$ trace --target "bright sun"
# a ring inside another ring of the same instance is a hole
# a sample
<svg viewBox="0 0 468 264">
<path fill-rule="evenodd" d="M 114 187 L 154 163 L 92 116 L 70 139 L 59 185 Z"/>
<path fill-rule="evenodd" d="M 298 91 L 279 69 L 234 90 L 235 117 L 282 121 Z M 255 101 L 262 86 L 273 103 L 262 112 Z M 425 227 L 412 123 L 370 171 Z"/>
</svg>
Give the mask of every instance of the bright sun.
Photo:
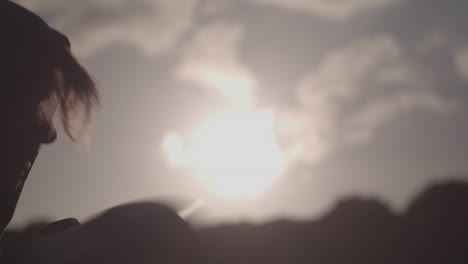
<svg viewBox="0 0 468 264">
<path fill-rule="evenodd" d="M 284 159 L 273 133 L 274 115 L 268 111 L 239 111 L 221 113 L 203 123 L 186 141 L 175 134 L 168 134 L 164 140 L 164 149 L 173 165 L 188 167 L 192 169 L 201 177 L 219 194 L 227 198 L 242 197 L 256 197 L 263 193 L 276 179 L 281 173 L 284 168 Z"/>
</svg>

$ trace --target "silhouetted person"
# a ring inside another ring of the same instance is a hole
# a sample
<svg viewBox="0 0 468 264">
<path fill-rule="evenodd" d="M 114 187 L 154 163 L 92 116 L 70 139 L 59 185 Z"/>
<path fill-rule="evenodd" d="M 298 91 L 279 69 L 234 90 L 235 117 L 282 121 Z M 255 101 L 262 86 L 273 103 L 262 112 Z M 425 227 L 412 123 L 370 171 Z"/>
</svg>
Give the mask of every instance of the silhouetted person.
<svg viewBox="0 0 468 264">
<path fill-rule="evenodd" d="M 42 144 L 52 143 L 57 138 L 53 122 L 54 113 L 58 112 L 66 133 L 75 142 L 81 139 L 85 133 L 93 111 L 99 103 L 98 93 L 92 78 L 72 55 L 70 42 L 66 36 L 56 30 L 49 27 L 40 17 L 10 1 L 0 0 L 0 145 L 0 233 L 4 230 L 12 217 L 24 183 Z M 82 226 L 70 219 L 50 227 L 42 238 L 36 240 L 5 259 L 0 256 L 0 263 L 55 263 L 59 264 L 70 263 L 195 263 L 197 256 L 195 237 L 189 226 L 173 211 L 161 205 L 150 203 L 135 203 L 114 208 Z M 50 232 L 67 224 L 72 222 L 72 227 L 60 232 Z"/>
<path fill-rule="evenodd" d="M 0 230 L 4 229 L 11 219 L 24 183 L 41 145 L 53 142 L 56 137 L 56 132 L 52 122 L 55 112 L 58 110 L 66 132 L 75 141 L 79 139 L 83 128 L 89 120 L 92 110 L 98 103 L 98 93 L 92 79 L 81 65 L 75 60 L 70 51 L 70 43 L 66 36 L 51 28 L 39 17 L 11 2 L 2 0 L 0 4 L 0 115 L 1 128 L 0 133 L 1 142 L 0 153 Z"/>
</svg>

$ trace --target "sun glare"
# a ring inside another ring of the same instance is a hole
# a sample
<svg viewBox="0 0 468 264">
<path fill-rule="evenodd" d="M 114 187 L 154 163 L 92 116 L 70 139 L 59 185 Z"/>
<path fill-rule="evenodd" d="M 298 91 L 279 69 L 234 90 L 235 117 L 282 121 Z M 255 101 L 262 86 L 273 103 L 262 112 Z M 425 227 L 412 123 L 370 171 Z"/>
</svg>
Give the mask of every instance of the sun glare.
<svg viewBox="0 0 468 264">
<path fill-rule="evenodd" d="M 209 185 L 219 194 L 227 198 L 242 197 L 256 197 L 263 193 L 275 180 L 282 172 L 284 165 L 282 154 L 273 133 L 274 115 L 268 111 L 259 111 L 255 112 L 245 111 L 236 112 L 221 113 L 206 121 L 188 138 L 186 143 L 179 137 L 173 134 L 167 136 L 164 141 L 164 148 L 171 163 L 176 166 L 184 166 L 192 169 Z"/>
</svg>

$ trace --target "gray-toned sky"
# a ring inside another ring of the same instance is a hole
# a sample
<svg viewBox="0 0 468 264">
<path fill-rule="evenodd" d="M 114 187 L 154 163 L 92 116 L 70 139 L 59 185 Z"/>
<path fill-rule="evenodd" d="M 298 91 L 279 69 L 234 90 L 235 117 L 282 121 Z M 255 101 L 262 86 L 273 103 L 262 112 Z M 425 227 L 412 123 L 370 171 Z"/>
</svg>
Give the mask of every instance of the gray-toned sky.
<svg viewBox="0 0 468 264">
<path fill-rule="evenodd" d="M 355 0 L 339 1 L 317 0 L 154 0 L 44 1 L 23 0 L 18 2 L 33 10 L 71 38 L 72 49 L 98 81 L 104 104 L 94 123 L 92 148 L 82 151 L 63 136 L 54 144 L 43 148 L 26 185 L 13 222 L 17 226 L 38 218 L 58 219 L 73 216 L 82 219 L 112 205 L 145 198 L 181 199 L 187 202 L 204 201 L 197 214 L 208 223 L 243 220 L 262 221 L 284 217 L 303 219 L 319 215 L 341 197 L 356 194 L 384 199 L 399 211 L 416 192 L 433 182 L 455 178 L 468 179 L 468 41 L 468 2 L 463 0 Z M 227 187 L 230 195 L 253 194 L 257 196 L 225 197 Z"/>
</svg>

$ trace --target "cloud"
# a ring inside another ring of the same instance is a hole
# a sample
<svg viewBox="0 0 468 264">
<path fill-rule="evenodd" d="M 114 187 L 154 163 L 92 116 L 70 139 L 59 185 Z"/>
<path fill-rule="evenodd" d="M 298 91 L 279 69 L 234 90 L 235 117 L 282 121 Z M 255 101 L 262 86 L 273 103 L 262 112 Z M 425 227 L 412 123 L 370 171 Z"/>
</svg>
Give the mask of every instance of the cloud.
<svg viewBox="0 0 468 264">
<path fill-rule="evenodd" d="M 201 10 L 203 15 L 207 15 L 208 16 L 213 15 L 217 15 L 222 14 L 230 10 L 235 2 L 231 0 L 204 0 L 202 3 Z"/>
<path fill-rule="evenodd" d="M 305 108 L 315 110 L 330 112 L 331 102 L 338 102 L 339 100 L 352 99 L 360 92 L 362 88 L 359 84 L 373 71 L 385 63 L 392 63 L 393 67 L 404 67 L 401 61 L 401 48 L 397 41 L 388 34 L 382 34 L 377 36 L 358 39 L 351 42 L 346 46 L 340 49 L 333 51 L 327 54 L 316 70 L 303 78 L 299 83 L 297 91 L 298 100 Z"/>
<path fill-rule="evenodd" d="M 330 117 L 325 114 L 321 115 L 317 112 L 309 111 L 301 109 L 280 111 L 277 115 L 275 130 L 276 135 L 285 157 L 287 164 L 293 164 L 298 161 L 304 161 L 309 163 L 313 163 L 321 161 L 331 152 L 334 147 L 335 135 L 335 125 Z"/>
<path fill-rule="evenodd" d="M 454 110 L 455 105 L 452 101 L 442 97 L 428 87 L 423 87 L 418 83 L 416 74 L 405 60 L 404 50 L 397 39 L 387 33 L 359 38 L 342 47 L 327 53 L 317 68 L 301 79 L 296 87 L 297 97 L 301 107 L 295 110 L 279 116 L 278 133 L 286 153 L 291 153 L 290 159 L 297 159 L 311 163 L 320 161 L 343 143 L 348 144 L 364 143 L 370 140 L 381 126 L 388 123 L 402 115 L 416 109 L 423 109 L 434 112 L 447 113 Z M 389 84 L 396 84 L 396 87 L 388 87 Z"/>
<path fill-rule="evenodd" d="M 353 113 L 347 123 L 346 135 L 344 135 L 344 140 L 349 143 L 360 143 L 369 141 L 379 127 L 388 123 L 394 120 L 401 115 L 417 109 L 423 109 L 438 113 L 450 113 L 456 109 L 456 104 L 453 102 L 428 91 L 410 91 L 404 91 L 380 98 L 375 99 L 365 105 L 357 111 Z"/>
<path fill-rule="evenodd" d="M 403 83 L 408 82 L 411 78 L 409 71 L 404 67 L 399 66 L 401 67 L 396 66 L 398 67 L 391 67 L 383 69 L 377 73 L 375 77 L 377 82 L 381 83 L 382 84 Z"/>
<path fill-rule="evenodd" d="M 424 55 L 428 55 L 435 49 L 443 47 L 449 42 L 449 39 L 447 35 L 444 31 L 437 30 L 433 30 L 428 34 L 424 34 L 421 40 L 419 41 L 417 49 L 419 53 Z"/>
<path fill-rule="evenodd" d="M 19 3 L 42 15 L 48 18 L 50 23 L 70 37 L 75 52 L 80 56 L 88 56 L 100 49 L 114 43 L 121 43 L 133 45 L 141 49 L 149 55 L 155 55 L 170 49 L 179 38 L 192 25 L 194 10 L 199 0 L 181 0 L 177 1 L 157 0 L 141 0 L 127 1 L 119 0 L 87 1 L 69 1 L 46 0 L 41 1 L 21 0 Z"/>
<path fill-rule="evenodd" d="M 458 73 L 464 80 L 468 82 L 468 46 L 461 48 L 457 49 L 454 53 L 453 60 L 454 58 L 455 67 Z"/>
<path fill-rule="evenodd" d="M 239 24 L 215 23 L 199 29 L 194 36 L 185 49 L 182 61 L 174 73 L 178 79 L 195 83 L 201 88 L 210 93 L 220 95 L 232 102 L 240 106 L 252 106 L 254 98 L 254 90 L 256 85 L 256 81 L 255 77 L 248 67 L 240 62 L 238 51 L 239 45 L 245 33 L 244 28 Z"/>
<path fill-rule="evenodd" d="M 442 97 L 429 88 L 417 83 L 417 74 L 406 60 L 404 50 L 399 41 L 389 34 L 382 33 L 355 39 L 338 48 L 327 53 L 317 67 L 300 79 L 294 89 L 299 106 L 294 109 L 283 109 L 276 111 L 275 132 L 279 143 L 289 164 L 299 161 L 310 163 L 320 162 L 344 144 L 361 144 L 371 140 L 379 128 L 405 114 L 417 109 L 440 113 L 447 113 L 453 111 L 455 104 L 451 101 Z M 249 67 L 240 61 L 238 50 L 245 33 L 243 27 L 237 24 L 215 23 L 198 30 L 186 47 L 183 58 L 176 71 L 176 75 L 179 79 L 195 83 L 207 92 L 219 95 L 239 105 L 255 106 L 254 97 L 257 82 Z"/>
<path fill-rule="evenodd" d="M 327 0 L 259 0 L 251 0 L 249 1 L 267 5 L 273 5 L 278 7 L 307 12 L 316 15 L 318 15 L 324 18 L 332 20 L 344 20 L 355 14 L 368 8 L 383 7 L 401 0 L 337 0 L 333 1 Z"/>
<path fill-rule="evenodd" d="M 450 35 L 447 31 L 437 30 L 433 30 L 428 33 L 424 34 L 420 41 L 418 42 L 417 51 L 420 55 L 431 56 L 438 49 L 451 53 L 451 57 L 455 70 L 463 80 L 468 81 L 468 47 L 465 42 L 457 41 L 457 37 Z"/>
</svg>

